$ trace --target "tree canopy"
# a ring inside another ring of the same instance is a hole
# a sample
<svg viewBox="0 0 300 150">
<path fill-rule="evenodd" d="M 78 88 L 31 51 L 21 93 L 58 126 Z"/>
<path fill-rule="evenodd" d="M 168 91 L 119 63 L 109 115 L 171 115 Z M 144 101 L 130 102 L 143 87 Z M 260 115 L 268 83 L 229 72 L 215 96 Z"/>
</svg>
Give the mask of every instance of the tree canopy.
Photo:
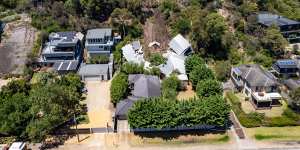
<svg viewBox="0 0 300 150">
<path fill-rule="evenodd" d="M 209 79 L 207 80 L 203 80 L 199 81 L 196 88 L 196 92 L 199 98 L 200 97 L 208 97 L 218 95 L 222 95 L 223 90 L 222 89 L 221 85 L 217 80 L 213 80 Z"/>
</svg>

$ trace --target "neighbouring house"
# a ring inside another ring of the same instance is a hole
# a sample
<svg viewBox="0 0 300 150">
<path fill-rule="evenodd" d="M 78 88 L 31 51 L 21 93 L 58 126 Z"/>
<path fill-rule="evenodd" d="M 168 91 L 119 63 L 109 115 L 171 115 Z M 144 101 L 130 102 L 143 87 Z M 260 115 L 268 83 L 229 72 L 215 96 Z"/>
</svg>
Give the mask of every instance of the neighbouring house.
<svg viewBox="0 0 300 150">
<path fill-rule="evenodd" d="M 300 41 L 300 22 L 293 20 L 287 18 L 279 15 L 268 13 L 270 12 L 262 12 L 258 14 L 257 19 L 258 23 L 264 27 L 269 27 L 273 25 L 275 25 L 279 27 L 282 34 L 290 43 L 299 43 Z"/>
<path fill-rule="evenodd" d="M 114 43 L 114 38 L 112 34 L 112 29 L 110 28 L 101 28 L 97 29 L 92 29 L 87 31 L 85 46 L 87 50 L 88 56 L 89 57 L 91 57 L 99 55 L 110 55 L 115 42 Z"/>
<path fill-rule="evenodd" d="M 72 60 L 68 61 L 65 61 L 55 62 L 53 66 L 51 67 L 59 74 L 75 73 L 76 73 L 79 67 L 79 61 L 77 60 Z"/>
<path fill-rule="evenodd" d="M 40 60 L 42 64 L 53 64 L 56 62 L 64 61 L 77 60 L 81 63 L 82 57 L 82 40 L 84 36 L 83 34 L 79 32 L 75 32 L 71 31 L 72 32 L 63 32 L 51 33 L 49 36 L 49 42 L 46 43 L 41 53 L 41 58 Z"/>
<path fill-rule="evenodd" d="M 288 79 L 283 81 L 285 88 L 285 92 L 289 94 L 290 92 L 295 90 L 299 88 L 300 86 L 300 80 Z"/>
<path fill-rule="evenodd" d="M 276 79 L 271 73 L 264 70 L 261 66 L 254 64 L 249 64 L 245 65 L 241 65 L 237 67 L 233 67 L 231 70 L 231 79 L 233 82 L 236 88 L 247 96 L 255 107 L 257 109 L 271 108 L 272 106 L 276 106 L 280 105 L 281 96 L 278 91 L 278 88 L 279 84 Z"/>
<path fill-rule="evenodd" d="M 127 118 L 127 114 L 129 110 L 133 105 L 135 102 L 144 98 L 157 97 L 161 96 L 161 86 L 160 82 L 159 77 L 150 75 L 138 74 L 133 74 L 128 76 L 129 87 L 131 91 L 131 96 L 130 96 L 126 99 L 119 102 L 116 107 L 115 115 L 115 119 L 120 120 L 126 120 Z"/>
<path fill-rule="evenodd" d="M 277 75 L 285 77 L 296 76 L 299 69 L 298 70 L 298 66 L 296 60 L 290 59 L 285 59 L 283 60 L 278 60 L 272 65 L 272 69 L 274 70 Z"/>
<path fill-rule="evenodd" d="M 122 50 L 123 57 L 125 58 L 127 62 L 131 62 L 139 64 L 145 63 L 144 56 L 142 49 L 142 47 L 139 41 L 135 41 L 133 42 L 128 44 L 121 48 Z"/>
<path fill-rule="evenodd" d="M 5 26 L 6 24 L 0 20 L 0 42 L 1 44 L 2 35 L 4 31 Z"/>
<path fill-rule="evenodd" d="M 180 56 L 186 56 L 192 52 L 192 48 L 191 45 L 188 40 L 187 40 L 180 34 L 179 34 L 173 38 L 169 43 L 169 46 L 170 50 Z"/>
<path fill-rule="evenodd" d="M 160 69 L 161 73 L 165 75 L 167 77 L 169 77 L 172 73 L 176 73 L 178 78 L 181 82 L 181 87 L 183 88 L 187 86 L 188 82 L 188 76 L 186 75 L 185 64 L 185 58 L 184 56 L 180 56 L 172 52 L 167 55 L 167 60 L 166 64 L 164 64 L 160 65 Z"/>
<path fill-rule="evenodd" d="M 110 66 L 108 65 L 110 64 L 81 64 L 80 68 L 79 69 L 78 73 L 83 81 L 103 81 L 110 80 L 112 77 L 112 71 Z"/>
</svg>

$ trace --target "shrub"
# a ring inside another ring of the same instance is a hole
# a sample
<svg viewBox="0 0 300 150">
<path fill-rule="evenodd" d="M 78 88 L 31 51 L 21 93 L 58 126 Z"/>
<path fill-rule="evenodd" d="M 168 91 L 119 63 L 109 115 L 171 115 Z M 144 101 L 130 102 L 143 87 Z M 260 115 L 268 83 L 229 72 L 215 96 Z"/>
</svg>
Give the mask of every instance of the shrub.
<svg viewBox="0 0 300 150">
<path fill-rule="evenodd" d="M 109 56 L 103 55 L 98 55 L 100 56 L 93 57 L 89 59 L 89 63 L 94 64 L 105 64 L 109 63 Z"/>
<path fill-rule="evenodd" d="M 145 69 L 144 71 L 144 65 L 140 65 L 135 63 L 128 62 L 124 64 L 123 64 L 121 69 L 121 73 L 122 72 L 126 74 L 140 74 L 144 73 Z"/>
<path fill-rule="evenodd" d="M 199 81 L 197 85 L 196 90 L 198 97 L 207 97 L 217 95 L 221 95 L 223 91 L 221 85 L 218 81 L 209 79 L 210 80 L 203 80 Z"/>
<path fill-rule="evenodd" d="M 189 76 L 194 88 L 197 86 L 198 82 L 202 80 L 215 79 L 213 72 L 208 68 L 204 65 L 199 65 L 197 66 L 191 71 Z"/>
<path fill-rule="evenodd" d="M 174 75 L 171 76 L 163 80 L 162 85 L 162 92 L 163 98 L 170 99 L 176 99 L 177 93 L 178 89 L 179 91 L 180 86 L 180 82 L 176 76 Z"/>
<path fill-rule="evenodd" d="M 161 54 L 157 53 L 155 53 L 150 56 L 150 61 L 151 65 L 157 66 L 161 64 L 165 64 L 166 62 L 166 58 L 164 58 Z"/>
<path fill-rule="evenodd" d="M 121 100 L 127 96 L 128 92 L 128 77 L 127 75 L 123 73 L 120 73 L 118 74 L 113 78 L 110 89 L 111 99 L 112 103 L 116 104 L 117 103 Z"/>
<path fill-rule="evenodd" d="M 229 61 L 217 61 L 215 68 L 215 70 L 216 78 L 220 81 L 225 81 L 230 77 L 230 73 L 231 65 Z"/>
<path fill-rule="evenodd" d="M 187 74 L 189 74 L 194 68 L 196 66 L 205 64 L 204 60 L 199 56 L 194 54 L 192 55 L 187 57 L 185 61 L 185 66 Z"/>
<path fill-rule="evenodd" d="M 291 118 L 289 118 L 285 116 L 280 116 L 282 117 L 270 117 L 272 118 L 267 117 L 265 118 L 264 125 L 270 127 L 276 127 L 291 126 L 296 126 L 297 124 L 297 122 Z"/>
</svg>

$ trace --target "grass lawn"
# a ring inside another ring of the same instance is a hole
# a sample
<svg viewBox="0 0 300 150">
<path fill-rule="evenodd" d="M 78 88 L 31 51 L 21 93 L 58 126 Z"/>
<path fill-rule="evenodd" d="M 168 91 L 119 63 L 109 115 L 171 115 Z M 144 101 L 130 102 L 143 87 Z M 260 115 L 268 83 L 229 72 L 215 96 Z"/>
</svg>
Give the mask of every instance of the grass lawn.
<svg viewBox="0 0 300 150">
<path fill-rule="evenodd" d="M 300 141 L 300 126 L 296 126 L 294 127 L 266 127 L 250 128 L 246 128 L 246 134 L 250 137 L 260 141 L 264 140 L 281 141 Z"/>
<path fill-rule="evenodd" d="M 228 143 L 230 140 L 230 133 L 226 133 L 222 134 L 216 134 L 196 135 L 184 135 L 168 140 L 158 137 L 150 138 L 146 137 L 142 137 L 134 135 L 131 135 L 129 141 L 130 145 L 133 146 L 153 145 L 174 145 L 176 146 L 184 144 L 221 144 Z"/>
</svg>

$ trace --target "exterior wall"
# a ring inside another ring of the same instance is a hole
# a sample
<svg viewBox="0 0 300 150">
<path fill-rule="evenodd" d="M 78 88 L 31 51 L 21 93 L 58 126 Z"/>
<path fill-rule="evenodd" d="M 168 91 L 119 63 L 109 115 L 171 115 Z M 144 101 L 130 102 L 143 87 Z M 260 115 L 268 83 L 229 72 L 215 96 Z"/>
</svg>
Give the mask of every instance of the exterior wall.
<svg viewBox="0 0 300 150">
<path fill-rule="evenodd" d="M 86 39 L 86 43 L 85 46 L 88 52 L 88 56 L 91 57 L 95 56 L 93 55 L 110 54 L 112 50 L 112 46 L 114 45 L 114 39 L 113 41 L 111 37 L 105 37 L 105 39 L 101 38 L 97 39 L 98 38 L 92 39 Z"/>
</svg>

